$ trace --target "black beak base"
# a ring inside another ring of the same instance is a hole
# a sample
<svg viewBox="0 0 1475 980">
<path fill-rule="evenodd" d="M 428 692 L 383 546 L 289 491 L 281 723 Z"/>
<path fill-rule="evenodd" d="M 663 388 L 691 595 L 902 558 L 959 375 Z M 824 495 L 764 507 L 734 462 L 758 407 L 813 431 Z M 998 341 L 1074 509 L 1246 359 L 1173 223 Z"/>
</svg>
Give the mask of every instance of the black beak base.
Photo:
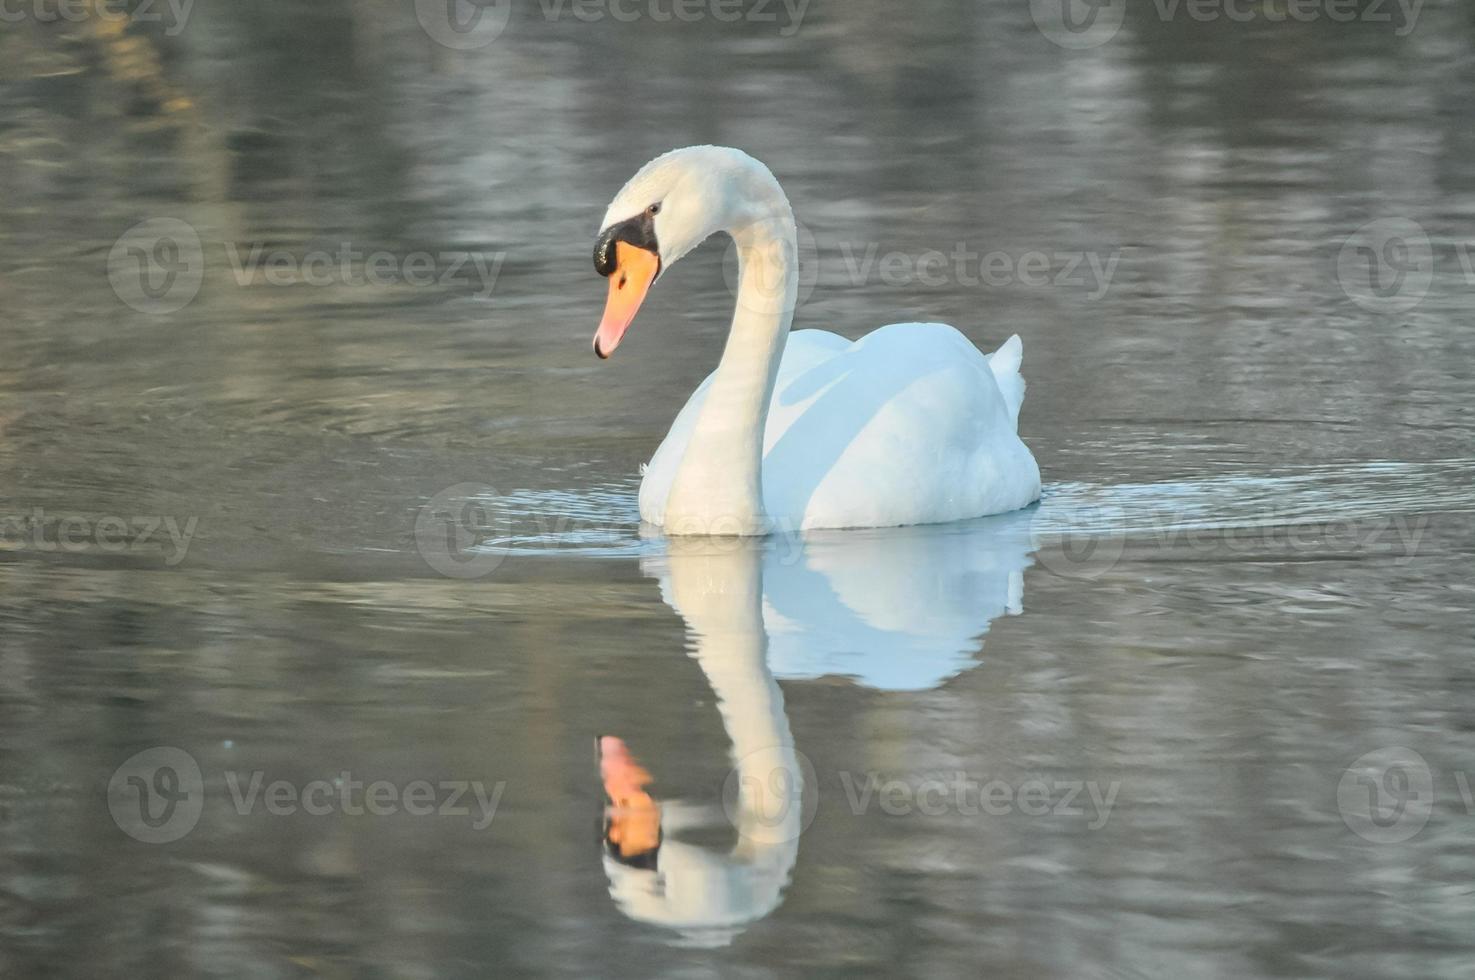
<svg viewBox="0 0 1475 980">
<path fill-rule="evenodd" d="M 654 216 L 645 211 L 636 216 L 608 227 L 599 236 L 595 246 L 593 258 L 595 269 L 602 276 L 607 278 L 615 272 L 618 266 L 615 244 L 622 242 L 647 250 L 657 257 L 659 275 L 659 248 L 654 228 Z"/>
</svg>

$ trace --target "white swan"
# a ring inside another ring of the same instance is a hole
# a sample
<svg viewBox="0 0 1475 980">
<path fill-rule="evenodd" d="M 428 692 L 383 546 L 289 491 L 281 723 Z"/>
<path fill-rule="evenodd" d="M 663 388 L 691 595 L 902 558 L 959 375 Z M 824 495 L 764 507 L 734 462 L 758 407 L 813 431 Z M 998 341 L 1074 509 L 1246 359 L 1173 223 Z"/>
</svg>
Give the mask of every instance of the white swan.
<svg viewBox="0 0 1475 980">
<path fill-rule="evenodd" d="M 641 518 L 670 534 L 757 535 L 777 530 L 871 527 L 948 522 L 1023 508 L 1040 497 L 1039 466 L 1016 432 L 1025 385 L 1019 371 L 1023 346 L 1016 335 L 986 357 L 953 327 L 935 323 L 892 324 L 853 342 L 823 330 L 790 331 L 797 294 L 796 228 L 788 200 L 765 165 L 737 149 L 707 146 L 673 150 L 644 166 L 617 195 L 606 213 L 594 256 L 596 269 L 610 280 L 607 306 L 593 343 L 601 359 L 614 352 L 655 278 L 708 237 L 722 230 L 733 236 L 740 258 L 737 305 L 720 365 L 694 392 L 646 469 L 639 496 Z"/>
</svg>

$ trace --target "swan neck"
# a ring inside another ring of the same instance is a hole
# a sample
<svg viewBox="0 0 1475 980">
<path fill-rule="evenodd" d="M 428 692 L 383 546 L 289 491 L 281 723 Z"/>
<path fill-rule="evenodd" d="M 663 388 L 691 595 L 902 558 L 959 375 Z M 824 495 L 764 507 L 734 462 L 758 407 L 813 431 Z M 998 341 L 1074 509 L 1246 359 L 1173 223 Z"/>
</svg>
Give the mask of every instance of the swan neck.
<svg viewBox="0 0 1475 980">
<path fill-rule="evenodd" d="M 791 210 L 776 182 L 772 182 L 769 199 L 754 202 L 757 216 L 728 229 L 740 257 L 737 300 L 727 341 L 672 488 L 667 507 L 667 529 L 682 534 L 761 534 L 770 530 L 762 502 L 761 466 L 766 419 L 797 298 L 797 233 Z"/>
</svg>

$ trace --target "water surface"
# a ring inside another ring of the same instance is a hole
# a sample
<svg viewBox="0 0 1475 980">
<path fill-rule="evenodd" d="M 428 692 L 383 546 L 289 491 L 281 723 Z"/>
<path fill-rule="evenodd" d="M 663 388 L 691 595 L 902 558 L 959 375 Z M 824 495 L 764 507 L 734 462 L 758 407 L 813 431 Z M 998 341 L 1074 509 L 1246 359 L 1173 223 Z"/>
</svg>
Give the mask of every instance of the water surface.
<svg viewBox="0 0 1475 980">
<path fill-rule="evenodd" d="M 1377 24 L 1200 24 L 1135 7 L 1110 43 L 1073 53 L 1044 39 L 1023 3 L 814 2 L 791 36 L 765 23 L 587 23 L 520 6 L 495 44 L 462 54 L 433 43 L 405 3 L 201 3 L 185 28 L 6 25 L 0 56 L 0 965 L 5 976 L 968 975 L 1468 976 L 1473 963 L 1475 545 L 1475 349 L 1465 248 L 1475 242 L 1475 156 L 1469 121 L 1475 34 L 1465 6 L 1429 3 L 1405 36 Z M 834 534 L 682 555 L 637 526 L 638 467 L 719 353 L 731 297 L 720 243 L 665 277 L 614 360 L 598 363 L 587 349 L 603 297 L 588 254 L 606 202 L 637 165 L 666 148 L 700 141 L 745 146 L 777 172 L 812 243 L 797 323 L 856 335 L 889 320 L 946 320 L 987 350 L 1019 332 L 1030 386 L 1020 424 L 1047 480 L 1037 508 L 955 527 Z M 239 812 L 231 781 L 259 771 L 265 780 L 501 785 L 490 824 L 463 815 Z M 671 845 L 664 884 L 610 868 L 600 841 L 602 792 L 590 745 L 617 735 L 653 775 Z M 747 851 L 722 802 L 744 740 L 785 731 L 805 765 L 802 834 Z M 186 753 L 201 770 L 199 821 L 169 844 L 133 840 L 110 813 L 109 779 L 133 754 L 165 745 Z M 188 222 L 205 259 L 197 295 L 172 313 L 133 309 L 108 277 L 116 241 L 150 218 Z M 1346 241 L 1375 218 L 1416 222 L 1430 242 L 1427 286 L 1412 304 L 1371 302 L 1337 265 Z M 262 251 L 435 257 L 434 280 L 278 285 L 240 259 Z M 686 922 L 664 922 L 621 887 L 677 889 L 677 846 L 701 882 L 734 882 L 725 905 L 664 896 Z M 426 537 L 426 516 L 448 506 L 475 539 Z M 940 284 L 904 278 L 930 252 L 977 254 L 945 264 Z M 495 281 L 447 271 L 468 253 L 497 261 Z M 982 280 L 987 253 L 1003 254 L 1014 274 Z M 1016 273 L 1034 252 L 1047 261 L 1043 284 Z M 977 794 L 991 784 L 1010 801 L 985 810 Z"/>
</svg>

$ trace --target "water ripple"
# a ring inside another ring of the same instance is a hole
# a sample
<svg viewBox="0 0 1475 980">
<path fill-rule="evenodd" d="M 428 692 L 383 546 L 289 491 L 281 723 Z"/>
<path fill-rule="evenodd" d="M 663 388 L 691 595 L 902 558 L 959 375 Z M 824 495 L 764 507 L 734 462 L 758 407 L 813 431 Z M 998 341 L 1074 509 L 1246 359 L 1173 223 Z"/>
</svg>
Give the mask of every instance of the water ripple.
<svg viewBox="0 0 1475 980">
<path fill-rule="evenodd" d="M 1046 483 L 1040 504 L 1028 511 L 1030 531 L 1038 537 L 1159 534 L 1170 532 L 1370 520 L 1405 514 L 1475 511 L 1475 459 L 1448 459 L 1422 462 L 1380 461 L 1333 465 L 1314 465 L 1270 476 L 1236 475 L 1192 480 L 1106 485 L 1078 482 Z M 622 480 L 585 489 L 545 491 L 519 490 L 498 497 L 508 533 L 486 540 L 481 547 L 513 554 L 577 553 L 595 557 L 636 557 L 661 551 L 659 532 L 640 523 L 637 501 L 638 479 Z"/>
</svg>

